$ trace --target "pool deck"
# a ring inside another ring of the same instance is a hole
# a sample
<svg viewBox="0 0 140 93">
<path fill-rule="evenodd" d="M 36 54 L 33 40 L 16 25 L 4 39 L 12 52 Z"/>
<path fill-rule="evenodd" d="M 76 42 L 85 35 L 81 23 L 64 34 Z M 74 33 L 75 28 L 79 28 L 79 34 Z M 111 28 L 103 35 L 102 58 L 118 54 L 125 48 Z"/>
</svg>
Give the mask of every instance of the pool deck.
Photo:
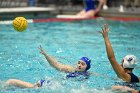
<svg viewBox="0 0 140 93">
<path fill-rule="evenodd" d="M 17 16 L 28 16 L 29 19 L 33 19 L 34 17 L 34 19 L 43 18 L 48 18 L 48 14 L 52 14 L 53 16 L 51 17 L 56 17 L 57 14 L 68 14 L 68 15 L 72 14 L 76 14 L 78 12 L 83 8 L 78 6 L 73 7 L 69 6 L 51 6 L 49 7 L 25 7 L 9 8 L 1 8 L 0 11 L 0 20 L 9 20 L 15 18 Z M 101 10 L 98 14 L 99 17 L 117 17 L 132 18 L 140 18 L 140 8 L 123 8 L 123 12 L 120 12 L 120 8 L 118 7 L 112 7 L 107 10 Z"/>
<path fill-rule="evenodd" d="M 133 7 L 131 8 L 127 8 L 123 7 L 123 11 L 120 11 L 120 7 L 109 7 L 109 9 L 105 10 L 102 9 L 98 14 L 99 17 L 127 17 L 136 18 L 140 18 L 140 7 L 138 8 Z M 77 6 L 73 7 L 70 7 L 66 6 L 64 7 L 60 8 L 62 7 L 59 8 L 60 13 L 65 14 L 75 14 L 81 10 L 82 10 L 82 7 Z"/>
<path fill-rule="evenodd" d="M 113 7 L 107 10 L 102 10 L 99 14 L 99 16 L 110 17 L 125 17 L 136 18 L 140 18 L 140 8 L 123 8 L 123 12 L 122 10 L 121 12 L 119 7 Z"/>
</svg>

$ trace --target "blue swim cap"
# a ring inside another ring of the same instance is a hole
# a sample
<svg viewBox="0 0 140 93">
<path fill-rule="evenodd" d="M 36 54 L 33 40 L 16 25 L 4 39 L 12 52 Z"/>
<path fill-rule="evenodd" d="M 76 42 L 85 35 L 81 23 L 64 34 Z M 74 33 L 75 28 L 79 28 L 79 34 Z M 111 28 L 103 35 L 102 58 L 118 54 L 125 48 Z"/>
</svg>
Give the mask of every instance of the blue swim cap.
<svg viewBox="0 0 140 93">
<path fill-rule="evenodd" d="M 86 71 L 90 69 L 90 66 L 91 60 L 86 57 L 81 57 L 83 58 L 79 59 L 85 62 L 87 66 L 85 70 L 86 70 Z"/>
</svg>

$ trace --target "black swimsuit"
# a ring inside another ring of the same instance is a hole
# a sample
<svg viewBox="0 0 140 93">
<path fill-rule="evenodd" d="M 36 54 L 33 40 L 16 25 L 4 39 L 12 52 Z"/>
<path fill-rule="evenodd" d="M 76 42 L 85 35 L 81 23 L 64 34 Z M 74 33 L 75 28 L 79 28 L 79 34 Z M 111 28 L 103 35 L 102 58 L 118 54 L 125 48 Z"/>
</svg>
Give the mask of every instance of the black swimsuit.
<svg viewBox="0 0 140 93">
<path fill-rule="evenodd" d="M 132 73 L 128 73 L 131 77 L 131 81 L 130 82 L 126 82 L 126 86 L 131 87 L 129 88 L 139 89 L 140 87 L 140 86 L 136 84 L 139 83 L 139 78 L 135 75 Z"/>
<path fill-rule="evenodd" d="M 138 83 L 139 82 L 139 78 L 135 75 L 132 73 L 128 73 L 131 77 L 131 83 Z"/>
<path fill-rule="evenodd" d="M 128 73 L 131 77 L 131 81 L 129 82 L 115 82 L 115 85 L 127 86 L 134 89 L 139 89 L 140 87 L 137 83 L 139 82 L 139 78 L 135 75 L 132 73 Z"/>
</svg>

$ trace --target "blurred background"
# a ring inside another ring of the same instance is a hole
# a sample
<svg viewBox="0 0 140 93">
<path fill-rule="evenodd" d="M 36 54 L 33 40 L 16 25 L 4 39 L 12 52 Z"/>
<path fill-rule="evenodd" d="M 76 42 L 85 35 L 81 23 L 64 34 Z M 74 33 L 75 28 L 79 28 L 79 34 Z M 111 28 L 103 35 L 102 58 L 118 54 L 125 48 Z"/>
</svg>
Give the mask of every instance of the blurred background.
<svg viewBox="0 0 140 93">
<path fill-rule="evenodd" d="M 29 13 L 28 14 L 28 18 L 33 18 L 31 19 L 38 18 L 48 18 L 48 14 L 51 14 L 51 17 L 53 14 L 54 18 L 57 14 L 75 14 L 80 11 L 84 7 L 83 0 L 0 0 L 0 20 L 7 20 L 12 19 L 16 16 L 27 16 L 25 13 Z M 104 17 L 131 17 L 140 18 L 140 0 L 107 0 L 106 3 L 107 7 L 108 7 L 107 9 L 103 9 L 99 12 L 97 16 Z M 98 0 L 95 0 L 96 4 L 97 6 L 99 2 Z"/>
<path fill-rule="evenodd" d="M 73 6 L 73 5 L 77 6 L 78 5 L 82 5 L 83 1 L 81 0 L 0 0 L 0 8 L 15 7 L 23 7 L 38 6 L 46 6 L 47 7 L 51 5 L 60 6 L 64 6 L 69 5 Z M 116 7 L 123 4 L 124 2 L 124 0 L 108 0 L 107 2 L 108 6 L 112 7 L 110 6 L 112 6 Z M 95 1 L 99 2 L 97 0 Z"/>
</svg>

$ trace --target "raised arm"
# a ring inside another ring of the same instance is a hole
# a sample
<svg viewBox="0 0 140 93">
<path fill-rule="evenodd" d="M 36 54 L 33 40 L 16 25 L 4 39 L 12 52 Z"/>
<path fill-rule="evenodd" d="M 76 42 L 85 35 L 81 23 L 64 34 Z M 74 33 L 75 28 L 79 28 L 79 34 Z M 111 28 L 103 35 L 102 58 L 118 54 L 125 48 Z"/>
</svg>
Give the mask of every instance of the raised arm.
<svg viewBox="0 0 140 93">
<path fill-rule="evenodd" d="M 44 49 L 40 46 L 39 48 L 41 52 L 39 53 L 42 53 L 45 57 L 49 63 L 49 64 L 55 68 L 60 71 L 69 72 L 73 72 L 75 70 L 72 66 L 68 65 L 65 65 L 60 63 L 46 53 Z"/>
<path fill-rule="evenodd" d="M 99 31 L 102 33 L 106 47 L 106 50 L 108 58 L 115 72 L 116 72 L 117 76 L 125 81 L 130 81 L 130 76 L 126 73 L 125 72 L 123 68 L 121 68 L 123 67 L 119 65 L 115 57 L 114 52 L 112 47 L 108 36 L 109 28 L 107 24 L 106 23 L 102 29 L 102 31 Z"/>
</svg>

